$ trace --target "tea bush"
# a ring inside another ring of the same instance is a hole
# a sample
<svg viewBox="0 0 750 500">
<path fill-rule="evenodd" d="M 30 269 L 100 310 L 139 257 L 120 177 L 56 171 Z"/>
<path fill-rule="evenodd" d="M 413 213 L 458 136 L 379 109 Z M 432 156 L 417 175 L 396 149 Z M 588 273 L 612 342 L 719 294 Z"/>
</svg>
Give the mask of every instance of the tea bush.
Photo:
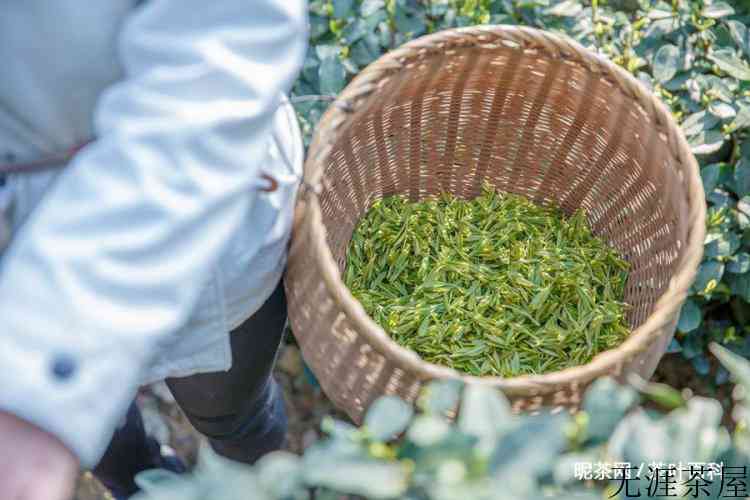
<svg viewBox="0 0 750 500">
<path fill-rule="evenodd" d="M 357 72 L 385 52 L 417 36 L 447 28 L 480 24 L 521 24 L 564 33 L 627 69 L 668 104 L 685 132 L 698 159 L 708 201 L 708 235 L 705 246 L 705 256 L 678 325 L 679 334 L 669 350 L 682 352 L 700 374 L 707 375 L 711 369 L 706 349 L 709 342 L 716 341 L 750 357 L 750 189 L 750 41 L 748 1 L 673 0 L 669 2 L 646 0 L 429 0 L 311 0 L 310 5 L 311 43 L 301 76 L 294 89 L 296 95 L 317 94 L 336 95 Z M 311 130 L 325 108 L 323 103 L 306 102 L 297 105 L 308 142 Z M 727 381 L 727 370 L 720 369 L 714 373 L 717 384 Z"/>
<path fill-rule="evenodd" d="M 158 470 L 144 472 L 136 478 L 143 489 L 136 500 L 329 500 L 337 499 L 486 500 L 557 498 L 599 499 L 609 497 L 626 498 L 640 491 L 642 496 L 656 498 L 682 496 L 709 498 L 745 497 L 750 453 L 750 437 L 747 426 L 750 407 L 750 362 L 718 346 L 714 350 L 736 381 L 735 431 L 722 427 L 722 407 L 716 400 L 696 397 L 685 400 L 679 392 L 662 385 L 637 383 L 642 392 L 615 383 L 610 378 L 599 379 L 586 393 L 582 411 L 573 417 L 566 413 L 514 417 L 506 400 L 491 388 L 450 382 L 433 382 L 419 400 L 416 415 L 412 406 L 394 397 L 383 397 L 370 407 L 361 429 L 329 418 L 323 425 L 329 436 L 308 448 L 302 457 L 282 452 L 271 453 L 252 467 L 229 462 L 204 449 L 196 473 L 184 477 Z M 689 463 L 724 464 L 724 480 L 714 477 L 702 483 L 692 474 L 675 475 L 674 490 L 659 490 L 663 472 L 673 464 L 683 470 Z M 630 480 L 596 480 L 599 464 L 612 464 L 609 474 L 617 476 L 618 465 L 644 468 Z M 637 406 L 642 397 L 672 411 L 645 410 Z M 593 479 L 581 480 L 587 466 Z M 455 422 L 446 418 L 458 410 Z"/>
</svg>

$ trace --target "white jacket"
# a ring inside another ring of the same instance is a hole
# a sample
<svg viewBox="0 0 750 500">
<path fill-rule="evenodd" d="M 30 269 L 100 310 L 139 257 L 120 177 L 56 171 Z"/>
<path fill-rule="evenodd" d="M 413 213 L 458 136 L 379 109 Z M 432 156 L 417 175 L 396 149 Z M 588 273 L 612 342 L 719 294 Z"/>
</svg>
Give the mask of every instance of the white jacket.
<svg viewBox="0 0 750 500">
<path fill-rule="evenodd" d="M 141 383 L 165 377 L 228 369 L 231 364 L 228 332 L 252 314 L 272 292 L 282 273 L 302 158 L 302 146 L 293 111 L 279 104 L 297 76 L 306 50 L 307 20 L 305 0 L 108 0 L 103 2 L 28 0 L 3 3 L 0 15 L 0 162 L 35 160 L 96 137 L 65 169 L 32 174 L 12 174 L 0 189 L 0 203 L 9 205 L 13 237 L 0 262 L 0 407 L 57 434 L 89 468 L 99 460 L 118 421 Z M 278 190 L 264 193 L 264 172 L 279 181 Z"/>
</svg>

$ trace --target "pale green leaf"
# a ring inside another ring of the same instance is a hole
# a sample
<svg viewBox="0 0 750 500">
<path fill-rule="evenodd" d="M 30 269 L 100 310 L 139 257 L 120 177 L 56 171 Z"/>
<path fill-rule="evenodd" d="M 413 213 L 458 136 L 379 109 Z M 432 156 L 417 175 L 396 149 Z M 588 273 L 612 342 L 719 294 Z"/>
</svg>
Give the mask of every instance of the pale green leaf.
<svg viewBox="0 0 750 500">
<path fill-rule="evenodd" d="M 700 326 L 702 319 L 702 313 L 698 304 L 693 299 L 688 299 L 682 307 L 677 327 L 680 331 L 686 333 L 694 330 Z"/>
<path fill-rule="evenodd" d="M 710 104 L 708 110 L 712 114 L 718 118 L 724 120 L 730 119 L 736 116 L 737 112 L 733 106 L 727 103 L 719 101 L 715 101 Z"/>
<path fill-rule="evenodd" d="M 135 478 L 135 481 L 139 488 L 145 491 L 151 491 L 172 486 L 172 484 L 183 480 L 181 476 L 173 472 L 163 469 L 151 469 L 138 473 Z"/>
<path fill-rule="evenodd" d="M 725 2 L 720 1 L 707 6 L 703 9 L 702 14 L 704 17 L 715 18 L 719 18 L 729 16 L 735 12 L 732 6 Z"/>
<path fill-rule="evenodd" d="M 672 10 L 667 4 L 662 4 L 654 6 L 656 7 L 649 10 L 647 14 L 647 18 L 654 20 L 666 19 L 670 19 L 674 17 Z"/>
<path fill-rule="evenodd" d="M 666 410 L 673 410 L 685 406 L 686 402 L 681 392 L 668 385 L 661 383 L 649 383 L 644 383 L 639 388 L 640 393 L 649 400 L 655 402 L 662 408 Z"/>
<path fill-rule="evenodd" d="M 470 384 L 465 387 L 458 424 L 460 429 L 468 434 L 473 435 L 481 439 L 491 439 L 495 437 L 502 431 L 513 424 L 513 419 L 509 404 L 504 396 L 498 393 L 497 389 L 487 386 L 474 384 Z"/>
<path fill-rule="evenodd" d="M 750 269 L 750 254 L 744 252 L 740 252 L 727 261 L 726 267 L 726 271 L 730 273 L 739 274 L 747 273 Z"/>
<path fill-rule="evenodd" d="M 386 441 L 403 432 L 411 420 L 413 413 L 412 406 L 399 398 L 395 396 L 383 396 L 375 401 L 368 410 L 364 421 L 364 425 L 372 438 L 376 440 Z"/>
<path fill-rule="evenodd" d="M 428 384 L 420 400 L 420 406 L 425 412 L 433 414 L 444 414 L 455 409 L 458 405 L 463 384 L 460 380 L 454 379 L 433 381 Z"/>
<path fill-rule="evenodd" d="M 631 388 L 619 384 L 609 377 L 605 377 L 595 381 L 585 394 L 583 408 L 589 415 L 589 422 L 587 430 L 588 437 L 595 441 L 606 440 L 629 409 L 638 402 L 637 393 Z"/>
<path fill-rule="evenodd" d="M 727 278 L 727 283 L 729 286 L 732 294 L 742 297 L 746 302 L 750 302 L 750 273 L 745 273 L 743 274 L 729 274 Z"/>
<path fill-rule="evenodd" d="M 703 132 L 707 131 L 715 127 L 719 123 L 719 119 L 715 116 L 705 111 L 700 111 L 690 115 L 683 121 L 681 126 L 686 136 L 691 137 Z"/>
<path fill-rule="evenodd" d="M 705 243 L 705 256 L 710 258 L 727 257 L 731 256 L 740 247 L 740 238 L 736 233 L 730 232 L 722 232 L 718 233 L 709 233 L 706 238 Z"/>
<path fill-rule="evenodd" d="M 301 460 L 298 456 L 288 452 L 276 451 L 263 456 L 255 465 L 258 473 L 258 479 L 264 490 L 270 493 L 276 498 L 292 498 L 295 492 L 300 488 L 302 480 L 301 474 L 302 470 Z"/>
<path fill-rule="evenodd" d="M 421 16 L 417 15 L 410 10 L 397 4 L 395 11 L 394 18 L 395 26 L 399 32 L 406 34 L 421 35 L 426 29 L 426 25 L 423 18 Z"/>
<path fill-rule="evenodd" d="M 734 20 L 727 21 L 727 24 L 732 38 L 737 45 L 746 55 L 750 55 L 750 32 L 742 22 Z"/>
<path fill-rule="evenodd" d="M 726 369 L 730 372 L 732 379 L 745 388 L 745 394 L 750 396 L 750 362 L 746 359 L 730 351 L 724 347 L 716 343 L 712 343 L 709 347 L 711 351 L 719 360 Z"/>
<path fill-rule="evenodd" d="M 653 76 L 660 82 L 665 82 L 671 80 L 677 72 L 680 64 L 680 52 L 677 46 L 669 44 L 661 46 L 654 57 L 653 66 Z"/>
<path fill-rule="evenodd" d="M 734 126 L 738 128 L 743 128 L 750 127 L 750 106 L 749 104 L 741 101 L 738 105 L 738 111 L 734 121 Z"/>
<path fill-rule="evenodd" d="M 573 17 L 578 15 L 583 9 L 581 2 L 577 0 L 565 0 L 552 6 L 545 10 L 545 14 L 562 17 Z"/>
<path fill-rule="evenodd" d="M 709 131 L 701 132 L 691 137 L 688 141 L 694 154 L 701 155 L 707 155 L 716 152 L 721 148 L 725 141 L 725 136 L 720 130 L 710 130 Z"/>
<path fill-rule="evenodd" d="M 343 89 L 346 79 L 346 72 L 344 67 L 340 60 L 336 55 L 322 60 L 319 68 L 320 90 L 322 94 L 331 95 L 336 95 Z"/>
<path fill-rule="evenodd" d="M 407 439 L 419 446 L 426 447 L 434 445 L 445 439 L 449 435 L 451 428 L 447 421 L 443 418 L 435 416 L 425 415 L 420 415 L 414 419 L 406 434 Z"/>
<path fill-rule="evenodd" d="M 693 286 L 697 293 L 703 293 L 709 286 L 712 282 L 714 286 L 720 282 L 724 272 L 724 264 L 714 260 L 711 260 L 701 263 Z"/>
<path fill-rule="evenodd" d="M 725 163 L 715 163 L 704 166 L 700 171 L 705 193 L 708 194 L 712 192 L 719 184 L 727 180 L 728 177 L 731 176 L 732 171 L 729 165 Z"/>
<path fill-rule="evenodd" d="M 750 80 L 750 67 L 735 54 L 734 51 L 727 49 L 719 49 L 706 56 L 720 68 L 723 71 L 731 76 L 740 80 Z"/>
<path fill-rule="evenodd" d="M 326 487 L 338 492 L 359 495 L 374 499 L 384 499 L 397 498 L 405 492 L 408 486 L 408 476 L 407 469 L 400 463 L 392 463 L 369 459 L 360 459 L 340 460 L 324 455 L 318 455 L 315 460 L 308 460 L 303 471 L 304 480 L 309 486 Z"/>
<path fill-rule="evenodd" d="M 361 19 L 356 19 L 346 25 L 341 34 L 342 40 L 343 41 L 350 45 L 364 37 L 368 32 L 367 26 L 365 22 Z"/>
<path fill-rule="evenodd" d="M 383 10 L 385 7 L 385 0 L 363 0 L 360 8 L 360 12 L 363 17 L 368 17 L 378 12 Z"/>
<path fill-rule="evenodd" d="M 565 428 L 571 417 L 564 412 L 553 415 L 545 414 L 525 418 L 513 431 L 504 435 L 500 440 L 490 461 L 490 469 L 497 475 L 507 480 L 517 475 L 522 475 L 534 477 L 548 473 L 552 473 L 554 463 L 566 444 Z"/>
<path fill-rule="evenodd" d="M 750 158 L 743 156 L 736 165 L 734 171 L 734 177 L 736 194 L 740 197 L 744 197 L 746 195 L 750 195 Z"/>
<path fill-rule="evenodd" d="M 334 17 L 338 19 L 346 19 L 354 15 L 354 0 L 332 0 Z"/>
</svg>

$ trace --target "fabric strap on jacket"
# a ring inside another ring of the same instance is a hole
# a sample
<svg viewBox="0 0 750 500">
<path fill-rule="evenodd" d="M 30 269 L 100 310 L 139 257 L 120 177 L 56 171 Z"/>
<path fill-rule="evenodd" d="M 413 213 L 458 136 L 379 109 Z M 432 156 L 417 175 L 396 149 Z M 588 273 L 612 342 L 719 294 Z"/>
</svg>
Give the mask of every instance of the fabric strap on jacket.
<svg viewBox="0 0 750 500">
<path fill-rule="evenodd" d="M 67 165 L 77 153 L 93 140 L 88 140 L 60 153 L 53 154 L 49 156 L 26 162 L 18 162 L 0 163 L 0 177 L 8 174 L 37 172 L 54 168 L 61 168 Z M 265 192 L 274 192 L 278 187 L 278 181 L 267 173 L 263 173 L 259 176 L 267 182 L 267 186 L 259 189 Z M 2 248 L 2 240 L 0 240 L 0 248 Z"/>
<path fill-rule="evenodd" d="M 64 166 L 84 147 L 92 141 L 88 140 L 79 144 L 62 152 L 54 154 L 27 162 L 16 162 L 16 161 L 0 164 L 0 176 L 15 173 L 28 173 L 46 170 L 51 168 Z"/>
</svg>

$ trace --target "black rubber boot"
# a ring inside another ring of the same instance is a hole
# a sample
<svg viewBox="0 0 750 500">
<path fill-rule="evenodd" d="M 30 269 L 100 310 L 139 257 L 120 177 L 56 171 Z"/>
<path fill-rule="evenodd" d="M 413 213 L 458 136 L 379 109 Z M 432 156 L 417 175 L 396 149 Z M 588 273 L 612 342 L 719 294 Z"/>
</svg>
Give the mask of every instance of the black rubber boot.
<svg viewBox="0 0 750 500">
<path fill-rule="evenodd" d="M 128 410 L 124 424 L 115 433 L 105 454 L 93 472 L 95 475 L 117 500 L 125 500 L 137 492 L 138 488 L 134 481 L 135 475 L 145 470 L 160 468 L 181 474 L 187 470 L 184 464 L 175 454 L 163 454 L 161 446 L 154 438 L 147 436 L 139 409 L 134 402 Z"/>
</svg>

